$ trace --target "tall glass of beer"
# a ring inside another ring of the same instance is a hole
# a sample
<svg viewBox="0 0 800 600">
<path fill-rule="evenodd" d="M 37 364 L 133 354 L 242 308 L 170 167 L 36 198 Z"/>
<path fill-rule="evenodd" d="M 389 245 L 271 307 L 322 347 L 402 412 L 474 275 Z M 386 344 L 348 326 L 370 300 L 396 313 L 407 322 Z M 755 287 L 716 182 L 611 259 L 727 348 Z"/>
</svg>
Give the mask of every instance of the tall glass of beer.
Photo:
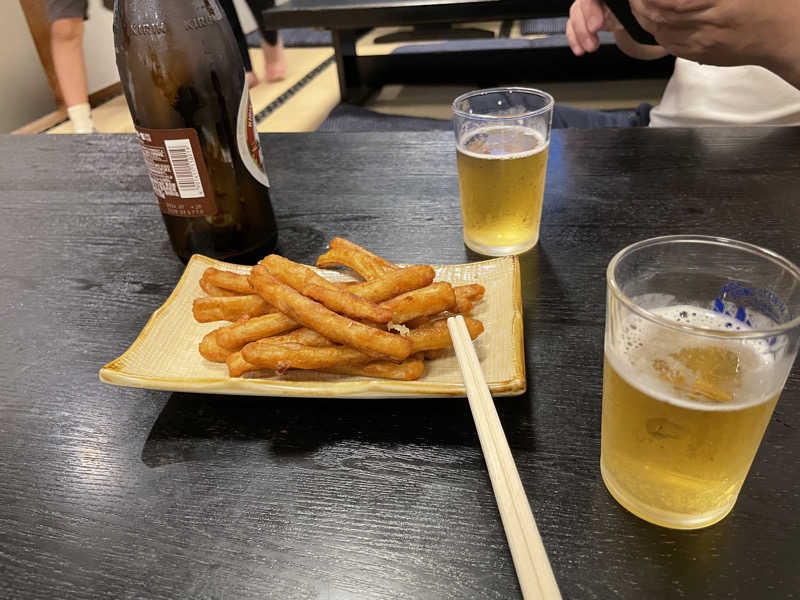
<svg viewBox="0 0 800 600">
<path fill-rule="evenodd" d="M 472 91 L 456 98 L 452 105 L 456 141 L 464 241 L 467 246 L 480 254 L 498 256 L 522 253 L 538 243 L 553 106 L 553 98 L 547 93 L 534 89 L 510 87 Z"/>
<path fill-rule="evenodd" d="M 601 473 L 607 489 L 622 506 L 647 521 L 677 530 L 706 527 L 725 517 L 732 509 L 790 371 L 800 345 L 800 269 L 780 255 L 756 246 L 722 238 L 699 236 L 666 236 L 636 243 L 620 251 L 608 265 L 601 445 Z"/>
</svg>

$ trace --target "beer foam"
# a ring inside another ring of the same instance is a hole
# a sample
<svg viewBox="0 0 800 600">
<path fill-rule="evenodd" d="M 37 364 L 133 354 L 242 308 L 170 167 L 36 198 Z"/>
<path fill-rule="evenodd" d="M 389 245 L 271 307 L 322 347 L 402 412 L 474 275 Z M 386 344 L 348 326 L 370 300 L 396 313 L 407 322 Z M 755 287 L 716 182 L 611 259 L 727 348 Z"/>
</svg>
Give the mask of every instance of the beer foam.
<svg viewBox="0 0 800 600">
<path fill-rule="evenodd" d="M 529 127 L 518 125 L 491 125 L 486 127 L 471 130 L 459 140 L 458 149 L 461 153 L 475 158 L 487 160 L 507 160 L 527 157 L 547 149 L 550 141 L 545 141 L 543 134 Z M 511 137 L 520 146 L 530 146 L 526 149 L 518 152 L 507 153 L 502 143 L 509 143 Z M 485 151 L 479 153 L 466 148 L 474 143 L 481 145 Z M 498 130 L 504 131 L 502 135 L 497 134 Z"/>
<path fill-rule="evenodd" d="M 768 401 L 780 392 L 784 382 L 776 379 L 776 373 L 783 373 L 782 368 L 776 368 L 774 355 L 767 340 L 755 339 L 698 338 L 693 341 L 691 336 L 665 328 L 636 315 L 630 315 L 622 325 L 622 333 L 615 348 L 606 335 L 605 353 L 612 367 L 630 384 L 642 392 L 667 403 L 696 410 L 713 411 L 737 410 Z M 654 366 L 657 360 L 672 372 L 683 376 L 686 381 L 693 381 L 696 374 L 674 357 L 675 353 L 688 348 L 717 348 L 735 354 L 738 360 L 737 373 L 742 377 L 729 402 L 704 402 L 689 398 L 659 376 Z M 688 305 L 678 305 L 654 309 L 649 311 L 658 316 L 682 324 L 714 331 L 751 331 L 751 327 L 727 315 Z"/>
</svg>

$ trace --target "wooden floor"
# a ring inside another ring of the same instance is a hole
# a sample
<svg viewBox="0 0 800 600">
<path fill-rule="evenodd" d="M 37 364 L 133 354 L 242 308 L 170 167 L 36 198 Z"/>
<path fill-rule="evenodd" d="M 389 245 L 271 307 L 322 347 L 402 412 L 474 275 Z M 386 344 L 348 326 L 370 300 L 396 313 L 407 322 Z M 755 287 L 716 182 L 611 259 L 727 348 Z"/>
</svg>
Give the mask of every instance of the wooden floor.
<svg viewBox="0 0 800 600">
<path fill-rule="evenodd" d="M 278 82 L 260 84 L 250 90 L 258 130 L 262 132 L 291 132 L 314 131 L 340 101 L 338 77 L 331 47 L 286 48 L 288 68 L 286 77 Z M 658 103 L 667 80 L 630 80 L 620 81 L 577 83 L 559 83 L 525 82 L 532 87 L 540 87 L 552 93 L 558 102 L 582 108 L 600 109 L 634 107 L 643 102 Z M 450 119 L 451 100 L 469 88 L 456 86 L 415 86 L 387 85 L 367 103 L 367 107 L 383 113 Z M 133 132 L 133 125 L 124 97 L 119 96 L 93 109 L 93 117 L 97 130 L 104 133 Z M 357 48 L 358 54 L 388 54 L 398 47 L 409 43 L 375 43 L 375 38 L 399 28 L 377 28 L 359 40 Z M 259 77 L 263 77 L 263 55 L 260 49 L 250 49 L 255 72 Z M 47 133 L 73 133 L 69 120 L 47 129 Z M 478 26 L 498 34 L 502 25 L 499 21 L 464 26 Z M 512 29 L 511 37 L 520 37 L 516 22 Z"/>
</svg>

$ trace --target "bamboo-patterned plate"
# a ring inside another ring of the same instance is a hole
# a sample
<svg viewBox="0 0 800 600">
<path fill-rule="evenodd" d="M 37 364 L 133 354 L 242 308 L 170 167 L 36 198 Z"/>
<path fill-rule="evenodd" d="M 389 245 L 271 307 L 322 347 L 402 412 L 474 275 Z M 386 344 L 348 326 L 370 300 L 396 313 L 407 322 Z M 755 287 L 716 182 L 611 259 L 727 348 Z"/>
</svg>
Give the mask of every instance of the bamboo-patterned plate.
<svg viewBox="0 0 800 600">
<path fill-rule="evenodd" d="M 198 284 L 205 269 L 210 266 L 246 274 L 250 267 L 226 263 L 196 254 L 189 262 L 180 280 L 167 300 L 151 317 L 137 338 L 123 355 L 100 369 L 100 380 L 115 385 L 173 391 L 243 395 L 364 398 L 466 396 L 455 355 L 451 353 L 435 360 L 425 361 L 426 369 L 422 377 L 414 381 L 401 381 L 293 370 L 280 375 L 270 372 L 262 372 L 241 378 L 228 377 L 226 364 L 207 361 L 198 353 L 198 344 L 205 334 L 227 323 L 197 323 L 192 316 L 192 301 L 205 294 Z M 483 322 L 486 331 L 474 342 L 490 391 L 497 396 L 519 395 L 526 390 L 519 263 L 516 257 L 504 257 L 470 264 L 434 266 L 437 281 L 448 281 L 455 285 L 480 283 L 487 289 L 484 299 L 476 303 L 472 316 Z M 319 270 L 326 278 L 343 281 L 352 279 L 342 271 Z"/>
</svg>

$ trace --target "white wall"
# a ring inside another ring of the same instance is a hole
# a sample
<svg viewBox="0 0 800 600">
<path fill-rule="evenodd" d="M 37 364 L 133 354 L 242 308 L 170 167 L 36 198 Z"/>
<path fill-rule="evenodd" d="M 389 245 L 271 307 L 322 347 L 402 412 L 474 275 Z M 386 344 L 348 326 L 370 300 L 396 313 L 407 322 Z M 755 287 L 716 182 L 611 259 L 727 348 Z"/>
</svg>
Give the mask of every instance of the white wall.
<svg viewBox="0 0 800 600">
<path fill-rule="evenodd" d="M 84 47 L 84 52 L 86 59 L 88 83 L 88 90 L 91 94 L 119 81 L 116 65 L 113 37 L 113 13 L 103 7 L 102 0 L 89 0 L 89 20 L 85 22 Z"/>
<path fill-rule="evenodd" d="M 3 49 L 0 53 L 0 95 L 0 133 L 7 133 L 55 110 L 55 104 L 25 18 L 17 0 L 0 0 L 0 37 L 3 41 Z M 101 0 L 89 0 L 90 19 L 85 23 L 84 47 L 87 65 L 88 87 L 91 94 L 119 81 L 115 61 L 112 25 L 113 13 L 104 8 Z"/>
<path fill-rule="evenodd" d="M 249 33 L 257 29 L 257 24 L 245 0 L 233 0 L 244 32 Z"/>
<path fill-rule="evenodd" d="M 7 133 L 54 110 L 55 104 L 26 21 L 19 3 L 15 0 L 0 0 L 0 37 L 3 41 L 3 49 L 0 53 L 0 93 L 0 133 Z"/>
</svg>

